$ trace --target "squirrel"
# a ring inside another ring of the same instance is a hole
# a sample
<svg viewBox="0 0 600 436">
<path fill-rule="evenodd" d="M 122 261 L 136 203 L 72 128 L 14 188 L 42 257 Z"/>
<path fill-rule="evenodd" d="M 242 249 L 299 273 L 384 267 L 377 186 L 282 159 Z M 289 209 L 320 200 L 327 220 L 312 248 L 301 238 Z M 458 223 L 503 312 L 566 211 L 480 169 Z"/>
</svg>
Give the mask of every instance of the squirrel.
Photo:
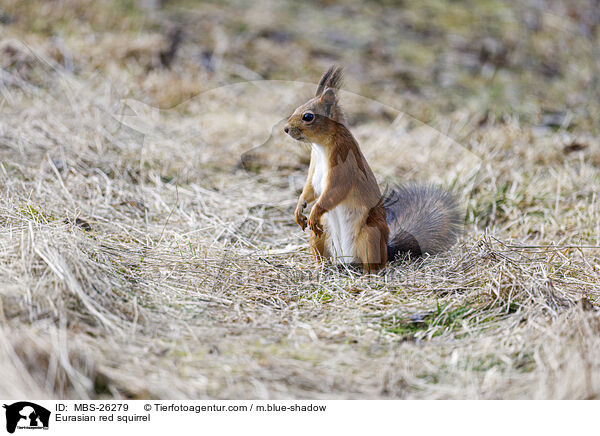
<svg viewBox="0 0 600 436">
<path fill-rule="evenodd" d="M 321 263 L 328 258 L 341 263 L 362 265 L 364 272 L 369 273 L 379 270 L 401 253 L 410 253 L 414 258 L 426 254 L 432 255 L 449 249 L 456 241 L 460 226 L 460 217 L 455 200 L 449 192 L 427 185 L 408 185 L 395 187 L 383 197 L 375 177 L 358 144 L 346 124 L 337 93 L 341 85 L 343 72 L 341 67 L 331 66 L 319 81 L 314 98 L 297 108 L 287 121 L 283 131 L 296 140 L 311 144 L 312 148 L 308 176 L 295 210 L 295 221 L 303 229 L 310 227 L 310 248 L 317 262 Z M 316 200 L 308 219 L 304 214 L 306 206 Z"/>
</svg>

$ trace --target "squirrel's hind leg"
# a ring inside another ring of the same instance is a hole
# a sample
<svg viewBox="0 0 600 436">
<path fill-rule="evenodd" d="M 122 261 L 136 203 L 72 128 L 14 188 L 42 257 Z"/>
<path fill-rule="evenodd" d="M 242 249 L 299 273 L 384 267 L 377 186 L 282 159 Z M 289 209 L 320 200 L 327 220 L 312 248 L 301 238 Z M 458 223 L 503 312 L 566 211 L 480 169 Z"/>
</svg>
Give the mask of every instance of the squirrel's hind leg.
<svg viewBox="0 0 600 436">
<path fill-rule="evenodd" d="M 363 226 L 358 233 L 356 240 L 355 248 L 357 260 L 361 263 L 364 272 L 369 273 L 377 271 L 385 266 L 387 262 L 387 226 L 385 229 L 378 226 Z"/>
<path fill-rule="evenodd" d="M 331 257 L 326 243 L 326 236 L 324 232 L 318 237 L 314 232 L 310 232 L 310 236 L 309 240 L 311 251 L 315 258 L 315 260 L 320 266 L 326 258 Z"/>
</svg>

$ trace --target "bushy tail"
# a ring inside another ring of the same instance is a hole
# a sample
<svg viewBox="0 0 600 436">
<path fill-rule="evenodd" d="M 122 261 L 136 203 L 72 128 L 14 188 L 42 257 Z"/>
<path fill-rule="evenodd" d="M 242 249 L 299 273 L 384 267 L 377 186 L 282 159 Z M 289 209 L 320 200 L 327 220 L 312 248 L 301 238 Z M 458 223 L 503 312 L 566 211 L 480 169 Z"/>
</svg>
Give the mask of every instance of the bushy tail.
<svg viewBox="0 0 600 436">
<path fill-rule="evenodd" d="M 384 197 L 384 205 L 386 212 L 386 219 L 390 232 L 388 243 L 388 258 L 391 262 L 399 254 L 409 252 L 411 256 L 416 257 L 427 253 L 431 255 L 439 253 L 448 249 L 455 243 L 461 227 L 461 219 L 458 207 L 454 198 L 450 193 L 430 185 L 413 185 L 397 186 Z"/>
</svg>

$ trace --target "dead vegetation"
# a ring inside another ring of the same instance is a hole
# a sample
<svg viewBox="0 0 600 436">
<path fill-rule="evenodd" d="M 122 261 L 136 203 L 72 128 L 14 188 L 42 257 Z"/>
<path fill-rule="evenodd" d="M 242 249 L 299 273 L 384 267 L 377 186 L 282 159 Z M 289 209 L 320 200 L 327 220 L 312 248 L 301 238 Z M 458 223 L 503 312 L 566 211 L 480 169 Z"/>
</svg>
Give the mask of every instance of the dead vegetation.
<svg viewBox="0 0 600 436">
<path fill-rule="evenodd" d="M 0 372 L 0 398 L 597 398 L 600 393 L 600 255 L 598 101 L 592 92 L 597 58 L 587 56 L 598 38 L 597 24 L 583 6 L 547 1 L 552 16 L 520 3 L 481 2 L 448 8 L 436 0 L 391 10 L 376 2 L 367 14 L 360 2 L 344 7 L 326 6 L 323 13 L 300 12 L 289 4 L 252 7 L 245 15 L 234 2 L 223 5 L 166 2 L 158 9 L 131 2 L 120 11 L 110 2 L 71 0 L 37 8 L 29 2 L 6 2 L 0 11 Z M 331 266 L 315 270 L 304 235 L 294 223 L 293 210 L 308 165 L 304 151 L 281 134 L 278 123 L 311 92 L 313 84 L 286 82 L 245 82 L 250 79 L 316 80 L 324 67 L 334 61 L 348 65 L 348 89 L 384 103 L 344 94 L 353 129 L 382 184 L 411 179 L 452 185 L 465 209 L 465 232 L 459 244 L 446 255 L 415 261 L 399 261 L 377 276 L 365 276 Z M 465 29 L 464 22 L 475 18 L 481 23 Z M 291 17 L 309 14 L 298 24 Z M 328 40 L 310 41 L 309 33 Z M 489 39 L 477 39 L 486 27 Z M 381 18 L 386 26 L 371 25 Z"/>
</svg>

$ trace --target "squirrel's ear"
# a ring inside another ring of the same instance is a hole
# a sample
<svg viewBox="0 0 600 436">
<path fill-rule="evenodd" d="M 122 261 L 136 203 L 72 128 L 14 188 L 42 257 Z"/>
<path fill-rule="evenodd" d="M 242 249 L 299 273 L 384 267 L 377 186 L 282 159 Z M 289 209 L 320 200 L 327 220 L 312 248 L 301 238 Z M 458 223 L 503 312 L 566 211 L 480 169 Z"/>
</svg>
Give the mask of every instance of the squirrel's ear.
<svg viewBox="0 0 600 436">
<path fill-rule="evenodd" d="M 327 88 L 322 93 L 319 100 L 320 102 L 329 107 L 337 103 L 337 97 L 335 91 L 331 88 Z"/>
<path fill-rule="evenodd" d="M 321 78 L 317 87 L 316 91 L 315 96 L 318 97 L 322 94 L 327 87 L 339 89 L 341 85 L 343 77 L 343 71 L 341 67 L 334 65 L 327 70 Z"/>
</svg>

